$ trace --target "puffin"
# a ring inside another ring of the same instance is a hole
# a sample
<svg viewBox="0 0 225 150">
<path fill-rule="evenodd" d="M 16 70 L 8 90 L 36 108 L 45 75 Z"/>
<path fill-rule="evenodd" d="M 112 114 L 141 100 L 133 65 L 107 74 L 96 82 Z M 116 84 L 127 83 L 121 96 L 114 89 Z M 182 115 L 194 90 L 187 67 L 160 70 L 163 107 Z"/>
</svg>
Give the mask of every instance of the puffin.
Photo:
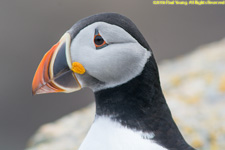
<svg viewBox="0 0 225 150">
<path fill-rule="evenodd" d="M 115 13 L 100 13 L 82 19 L 74 24 L 48 52 L 44 56 L 39 65 L 33 78 L 32 89 L 32 94 L 56 93 L 61 92 L 68 93 L 76 91 L 86 87 L 90 88 L 94 93 L 95 97 L 96 107 L 95 118 L 86 136 L 79 149 L 80 150 L 195 150 L 184 139 L 173 119 L 171 112 L 167 104 L 161 88 L 158 69 L 152 50 L 146 40 L 133 22 L 125 16 Z"/>
</svg>

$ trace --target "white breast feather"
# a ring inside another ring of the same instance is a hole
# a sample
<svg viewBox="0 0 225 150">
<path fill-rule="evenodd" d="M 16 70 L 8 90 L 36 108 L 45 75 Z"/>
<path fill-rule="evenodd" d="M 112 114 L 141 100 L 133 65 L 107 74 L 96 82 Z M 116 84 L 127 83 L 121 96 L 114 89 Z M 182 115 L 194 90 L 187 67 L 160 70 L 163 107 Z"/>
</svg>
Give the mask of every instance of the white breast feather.
<svg viewBox="0 0 225 150">
<path fill-rule="evenodd" d="M 111 120 L 110 118 L 104 117 L 98 117 L 92 125 L 85 139 L 81 145 L 79 149 L 80 150 L 166 150 L 168 149 L 162 147 L 152 140 L 149 139 L 154 137 L 154 136 L 153 132 L 152 134 L 145 133 L 138 131 L 134 131 L 121 125 L 121 124 Z M 144 138 L 148 137 L 148 139 L 146 139 Z"/>
</svg>

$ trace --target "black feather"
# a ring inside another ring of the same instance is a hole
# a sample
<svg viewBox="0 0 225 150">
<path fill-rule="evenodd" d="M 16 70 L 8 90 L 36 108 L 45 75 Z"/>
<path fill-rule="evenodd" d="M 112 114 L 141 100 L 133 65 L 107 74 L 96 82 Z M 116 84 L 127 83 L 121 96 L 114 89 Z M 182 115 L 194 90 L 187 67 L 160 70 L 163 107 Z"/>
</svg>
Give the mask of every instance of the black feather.
<svg viewBox="0 0 225 150">
<path fill-rule="evenodd" d="M 151 133 L 153 132 L 155 135 L 154 139 L 157 143 L 170 150 L 195 150 L 187 144 L 178 129 L 175 123 L 172 118 L 171 113 L 168 107 L 165 99 L 162 92 L 160 84 L 157 66 L 153 56 L 151 56 L 145 66 L 144 70 L 140 75 L 126 83 L 122 85 L 116 87 L 103 90 L 99 91 L 95 93 L 96 103 L 96 112 L 97 116 L 109 116 L 123 125 L 129 128 L 144 132 Z"/>
</svg>

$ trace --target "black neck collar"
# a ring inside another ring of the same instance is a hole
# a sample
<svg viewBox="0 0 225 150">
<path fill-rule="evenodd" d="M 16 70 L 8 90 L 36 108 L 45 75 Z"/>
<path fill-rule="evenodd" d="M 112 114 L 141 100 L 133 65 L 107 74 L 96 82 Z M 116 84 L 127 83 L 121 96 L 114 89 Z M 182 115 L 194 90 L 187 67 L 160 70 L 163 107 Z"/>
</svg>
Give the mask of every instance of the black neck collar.
<svg viewBox="0 0 225 150">
<path fill-rule="evenodd" d="M 146 133 L 154 133 L 155 135 L 154 140 L 164 147 L 169 148 L 175 150 L 193 150 L 184 140 L 172 118 L 171 114 L 164 97 L 161 88 L 159 78 L 158 69 L 155 61 L 153 56 L 151 56 L 145 66 L 141 74 L 128 82 L 122 85 L 116 87 L 103 90 L 99 91 L 95 93 L 96 103 L 96 116 L 108 116 L 114 120 L 119 122 L 123 125 L 129 128 Z"/>
</svg>

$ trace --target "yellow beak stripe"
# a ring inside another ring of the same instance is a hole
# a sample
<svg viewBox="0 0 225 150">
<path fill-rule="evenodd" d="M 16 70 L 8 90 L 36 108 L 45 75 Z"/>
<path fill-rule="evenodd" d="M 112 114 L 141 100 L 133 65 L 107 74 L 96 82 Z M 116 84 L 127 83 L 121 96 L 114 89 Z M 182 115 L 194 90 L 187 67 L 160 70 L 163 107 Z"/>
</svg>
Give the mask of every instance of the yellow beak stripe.
<svg viewBox="0 0 225 150">
<path fill-rule="evenodd" d="M 74 73 L 83 74 L 85 73 L 85 69 L 82 64 L 81 64 L 78 62 L 73 62 L 72 64 L 72 68 L 71 69 Z"/>
</svg>

